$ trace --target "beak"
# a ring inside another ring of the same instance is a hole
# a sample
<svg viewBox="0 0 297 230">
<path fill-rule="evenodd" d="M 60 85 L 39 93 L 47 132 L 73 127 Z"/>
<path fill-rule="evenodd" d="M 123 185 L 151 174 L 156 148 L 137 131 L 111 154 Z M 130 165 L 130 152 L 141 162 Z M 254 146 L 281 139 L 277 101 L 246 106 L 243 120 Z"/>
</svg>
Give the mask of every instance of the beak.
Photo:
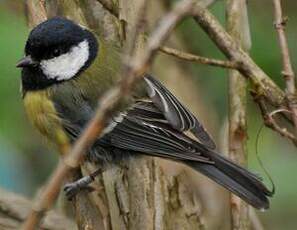
<svg viewBox="0 0 297 230">
<path fill-rule="evenodd" d="M 28 56 L 26 56 L 19 61 L 16 65 L 17 68 L 29 67 L 33 67 L 37 65 L 38 63 L 38 62 L 33 60 L 29 54 Z"/>
</svg>

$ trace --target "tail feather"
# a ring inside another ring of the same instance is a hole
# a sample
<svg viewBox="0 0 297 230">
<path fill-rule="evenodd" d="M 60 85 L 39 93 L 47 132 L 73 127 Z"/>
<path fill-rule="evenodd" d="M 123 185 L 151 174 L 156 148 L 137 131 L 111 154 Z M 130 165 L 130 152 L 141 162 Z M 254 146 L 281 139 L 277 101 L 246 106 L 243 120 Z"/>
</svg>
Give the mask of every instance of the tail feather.
<svg viewBox="0 0 297 230">
<path fill-rule="evenodd" d="M 264 209 L 264 210 L 269 208 L 269 201 L 267 196 L 272 196 L 272 194 L 258 178 L 247 170 L 235 164 L 223 157 L 209 150 L 206 154 L 215 164 L 207 164 L 195 161 L 184 161 L 184 163 L 208 177 L 232 192 L 254 207 L 258 209 Z"/>
</svg>

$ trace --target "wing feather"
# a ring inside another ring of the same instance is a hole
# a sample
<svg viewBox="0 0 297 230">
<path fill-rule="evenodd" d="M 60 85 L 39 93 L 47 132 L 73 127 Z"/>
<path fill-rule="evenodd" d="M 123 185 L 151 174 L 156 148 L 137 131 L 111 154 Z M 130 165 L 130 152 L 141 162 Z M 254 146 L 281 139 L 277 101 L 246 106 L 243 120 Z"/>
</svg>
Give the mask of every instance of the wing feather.
<svg viewBox="0 0 297 230">
<path fill-rule="evenodd" d="M 212 163 L 212 161 L 200 154 L 190 138 L 176 130 L 172 128 L 171 124 L 166 119 L 161 112 L 156 109 L 151 102 L 139 102 L 129 109 L 127 113 L 123 114 L 123 118 L 117 121 L 113 119 L 113 122 L 117 122 L 113 130 L 108 133 L 99 140 L 105 144 L 119 148 L 146 153 L 155 156 L 160 156 L 170 158 L 176 160 L 189 160 L 210 163 Z M 154 116 L 150 115 L 154 114 Z"/>
<path fill-rule="evenodd" d="M 215 149 L 216 146 L 213 140 L 201 123 L 198 120 L 187 108 L 183 106 L 173 94 L 164 86 L 158 81 L 151 76 L 146 74 L 145 79 L 146 84 L 146 88 L 149 96 L 157 108 L 161 110 L 166 118 L 172 126 L 176 129 L 180 131 L 185 131 L 189 130 L 204 144 L 211 149 Z"/>
</svg>

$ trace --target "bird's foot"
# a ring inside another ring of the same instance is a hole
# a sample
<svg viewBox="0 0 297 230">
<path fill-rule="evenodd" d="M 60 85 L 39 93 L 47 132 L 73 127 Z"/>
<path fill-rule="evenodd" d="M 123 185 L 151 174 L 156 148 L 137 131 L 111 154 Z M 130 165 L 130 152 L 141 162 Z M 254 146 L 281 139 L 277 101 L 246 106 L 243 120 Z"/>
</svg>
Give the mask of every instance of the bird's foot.
<svg viewBox="0 0 297 230">
<path fill-rule="evenodd" d="M 65 195 L 69 201 L 73 200 L 73 199 L 79 192 L 84 190 L 85 191 L 91 192 L 95 189 L 88 185 L 94 181 L 95 177 L 102 171 L 98 170 L 93 173 L 87 176 L 83 177 L 78 180 L 71 183 L 69 183 L 65 184 L 64 189 Z"/>
<path fill-rule="evenodd" d="M 87 185 L 83 186 L 78 185 L 76 182 L 72 182 L 74 183 L 67 183 L 64 187 L 65 197 L 66 195 L 67 200 L 72 201 L 78 193 L 84 190 L 85 191 L 91 192 L 94 191 L 94 187 L 93 189 L 92 187 Z"/>
</svg>

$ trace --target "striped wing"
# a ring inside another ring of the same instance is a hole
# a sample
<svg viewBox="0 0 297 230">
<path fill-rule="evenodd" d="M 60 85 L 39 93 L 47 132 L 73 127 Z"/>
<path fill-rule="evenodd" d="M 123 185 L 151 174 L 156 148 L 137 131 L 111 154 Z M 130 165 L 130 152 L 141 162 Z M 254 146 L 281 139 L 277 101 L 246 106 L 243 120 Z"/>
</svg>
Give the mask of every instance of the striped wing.
<svg viewBox="0 0 297 230">
<path fill-rule="evenodd" d="M 190 131 L 206 146 L 211 149 L 215 149 L 216 146 L 213 140 L 201 123 L 197 119 L 186 107 L 182 105 L 174 95 L 164 86 L 158 81 L 151 76 L 146 74 L 145 79 L 147 91 L 151 99 L 159 110 L 161 110 L 166 118 L 173 127 L 174 128 L 180 131 Z"/>
<path fill-rule="evenodd" d="M 113 129 L 107 133 L 99 140 L 103 145 L 112 146 L 118 148 L 140 152 L 141 152 L 155 156 L 159 156 L 169 158 L 175 160 L 188 160 L 208 163 L 212 163 L 209 159 L 201 154 L 195 145 L 201 145 L 175 129 L 171 125 L 164 116 L 162 112 L 157 109 L 151 101 L 143 101 L 135 104 L 128 112 L 113 120 L 111 125 Z"/>
</svg>

